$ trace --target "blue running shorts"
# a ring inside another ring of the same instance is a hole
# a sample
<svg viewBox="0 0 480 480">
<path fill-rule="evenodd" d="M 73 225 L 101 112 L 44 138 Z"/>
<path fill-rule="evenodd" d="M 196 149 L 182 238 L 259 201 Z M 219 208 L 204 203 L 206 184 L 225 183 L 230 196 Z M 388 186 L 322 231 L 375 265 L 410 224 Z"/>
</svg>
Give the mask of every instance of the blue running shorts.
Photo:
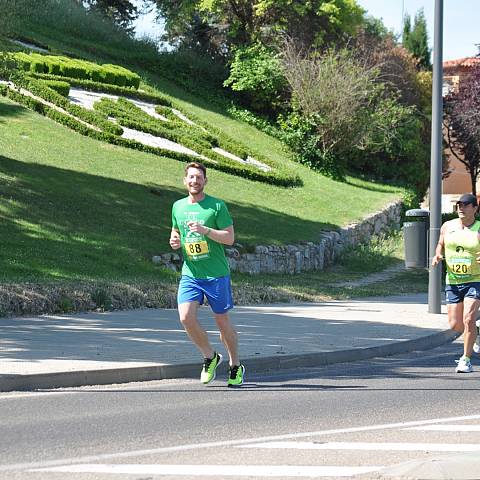
<svg viewBox="0 0 480 480">
<path fill-rule="evenodd" d="M 222 314 L 233 308 L 233 300 L 231 286 L 230 275 L 217 278 L 205 279 L 199 279 L 182 275 L 179 284 L 177 299 L 179 305 L 183 303 L 198 302 L 201 306 L 204 302 L 205 296 L 213 312 L 217 314 Z"/>
<path fill-rule="evenodd" d="M 480 282 L 471 282 L 463 284 L 451 285 L 447 284 L 445 289 L 446 295 L 446 304 L 454 304 L 463 302 L 465 297 L 480 300 Z"/>
</svg>

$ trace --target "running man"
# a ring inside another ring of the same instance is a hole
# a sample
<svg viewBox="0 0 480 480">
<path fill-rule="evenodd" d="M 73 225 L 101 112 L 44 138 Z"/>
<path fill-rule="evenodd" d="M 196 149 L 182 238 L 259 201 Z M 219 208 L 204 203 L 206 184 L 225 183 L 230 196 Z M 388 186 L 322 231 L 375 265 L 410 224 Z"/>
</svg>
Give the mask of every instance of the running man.
<svg viewBox="0 0 480 480">
<path fill-rule="evenodd" d="M 206 167 L 200 163 L 194 162 L 186 165 L 184 181 L 189 196 L 177 201 L 172 206 L 172 228 L 169 245 L 174 249 L 182 248 L 184 260 L 177 298 L 180 321 L 192 341 L 204 356 L 204 363 L 200 378 L 202 383 L 207 384 L 215 379 L 217 368 L 222 361 L 222 356 L 211 347 L 207 333 L 198 322 L 197 312 L 206 297 L 213 312 L 220 333 L 220 337 L 228 352 L 230 364 L 227 386 L 232 387 L 243 385 L 245 367 L 239 361 L 237 334 L 229 319 L 228 312 L 233 306 L 229 266 L 225 254 L 224 245 L 232 245 L 234 241 L 234 232 L 233 221 L 224 202 L 203 192 L 207 182 Z"/>
<path fill-rule="evenodd" d="M 442 252 L 445 252 L 446 270 L 446 300 L 449 324 L 452 329 L 464 334 L 464 353 L 457 362 L 456 373 L 469 373 L 473 371 L 470 359 L 472 355 L 477 334 L 476 323 L 477 312 L 480 306 L 480 222 L 475 217 L 478 208 L 477 199 L 473 194 L 463 194 L 456 203 L 458 219 L 448 221 L 443 224 L 440 231 L 440 236 L 432 262 L 432 266 L 437 265 L 443 258 Z"/>
</svg>

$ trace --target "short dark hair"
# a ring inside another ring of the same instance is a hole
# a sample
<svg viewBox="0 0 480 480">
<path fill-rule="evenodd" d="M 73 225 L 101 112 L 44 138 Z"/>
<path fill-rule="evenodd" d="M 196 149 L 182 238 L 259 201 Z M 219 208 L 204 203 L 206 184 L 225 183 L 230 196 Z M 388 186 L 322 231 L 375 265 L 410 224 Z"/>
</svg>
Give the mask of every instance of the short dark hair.
<svg viewBox="0 0 480 480">
<path fill-rule="evenodd" d="M 192 163 L 188 163 L 185 167 L 185 175 L 187 175 L 189 167 L 190 168 L 195 168 L 201 170 L 203 173 L 205 179 L 207 177 L 206 168 L 202 163 L 198 162 L 190 162 Z"/>
</svg>

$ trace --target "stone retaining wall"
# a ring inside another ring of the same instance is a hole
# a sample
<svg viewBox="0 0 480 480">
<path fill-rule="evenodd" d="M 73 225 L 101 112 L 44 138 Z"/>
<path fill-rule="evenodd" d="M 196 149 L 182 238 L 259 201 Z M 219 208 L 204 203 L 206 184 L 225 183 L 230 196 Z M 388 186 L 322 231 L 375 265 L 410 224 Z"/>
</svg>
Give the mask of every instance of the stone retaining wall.
<svg viewBox="0 0 480 480">
<path fill-rule="evenodd" d="M 336 231 L 322 232 L 318 242 L 304 242 L 293 245 L 277 246 L 273 245 L 265 246 L 259 245 L 255 247 L 253 252 L 247 252 L 243 246 L 239 244 L 226 248 L 227 257 L 232 271 L 253 274 L 267 273 L 290 274 L 312 271 L 319 271 L 332 264 L 344 248 L 368 242 L 372 237 L 384 234 L 391 230 L 400 228 L 402 205 L 401 200 L 388 205 L 381 211 L 371 214 L 359 223 L 352 223 Z M 177 253 L 166 253 L 152 258 L 153 262 L 167 267 L 175 271 L 179 271 L 182 263 L 181 255 Z"/>
</svg>

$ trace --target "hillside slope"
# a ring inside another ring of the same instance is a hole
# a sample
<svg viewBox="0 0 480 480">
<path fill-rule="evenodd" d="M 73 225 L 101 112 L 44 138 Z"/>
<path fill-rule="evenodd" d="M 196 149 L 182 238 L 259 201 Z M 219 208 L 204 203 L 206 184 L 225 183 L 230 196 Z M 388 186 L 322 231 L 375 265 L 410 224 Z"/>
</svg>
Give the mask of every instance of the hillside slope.
<svg viewBox="0 0 480 480">
<path fill-rule="evenodd" d="M 0 227 L 4 245 L 0 254 L 2 282 L 78 280 L 126 280 L 169 279 L 172 274 L 152 265 L 150 257 L 168 251 L 171 203 L 185 194 L 182 184 L 183 164 L 179 161 L 112 145 L 80 135 L 5 98 L 0 98 L 0 194 L 3 200 L 0 209 L 2 220 Z M 359 219 L 402 195 L 402 189 L 353 178 L 344 183 L 334 181 L 293 162 L 279 141 L 229 116 L 225 103 L 209 101 L 209 96 L 190 93 L 164 76 L 151 65 L 136 65 L 135 70 L 143 79 L 142 87 L 169 98 L 187 114 L 224 133 L 248 149 L 296 173 L 302 181 L 302 186 L 288 188 L 271 185 L 210 169 L 208 192 L 224 199 L 228 204 L 235 221 L 237 241 L 248 246 L 259 244 L 281 244 L 317 240 L 320 231 L 334 229 Z M 120 48 L 114 50 L 95 43 L 95 38 L 77 43 L 64 30 L 61 34 L 53 29 L 32 27 L 33 23 L 23 27 L 23 35 L 50 48 L 50 53 L 73 55 L 95 61 L 116 63 L 132 69 L 133 55 L 123 56 Z M 3 50 L 23 50 L 5 38 L 0 41 Z"/>
</svg>

